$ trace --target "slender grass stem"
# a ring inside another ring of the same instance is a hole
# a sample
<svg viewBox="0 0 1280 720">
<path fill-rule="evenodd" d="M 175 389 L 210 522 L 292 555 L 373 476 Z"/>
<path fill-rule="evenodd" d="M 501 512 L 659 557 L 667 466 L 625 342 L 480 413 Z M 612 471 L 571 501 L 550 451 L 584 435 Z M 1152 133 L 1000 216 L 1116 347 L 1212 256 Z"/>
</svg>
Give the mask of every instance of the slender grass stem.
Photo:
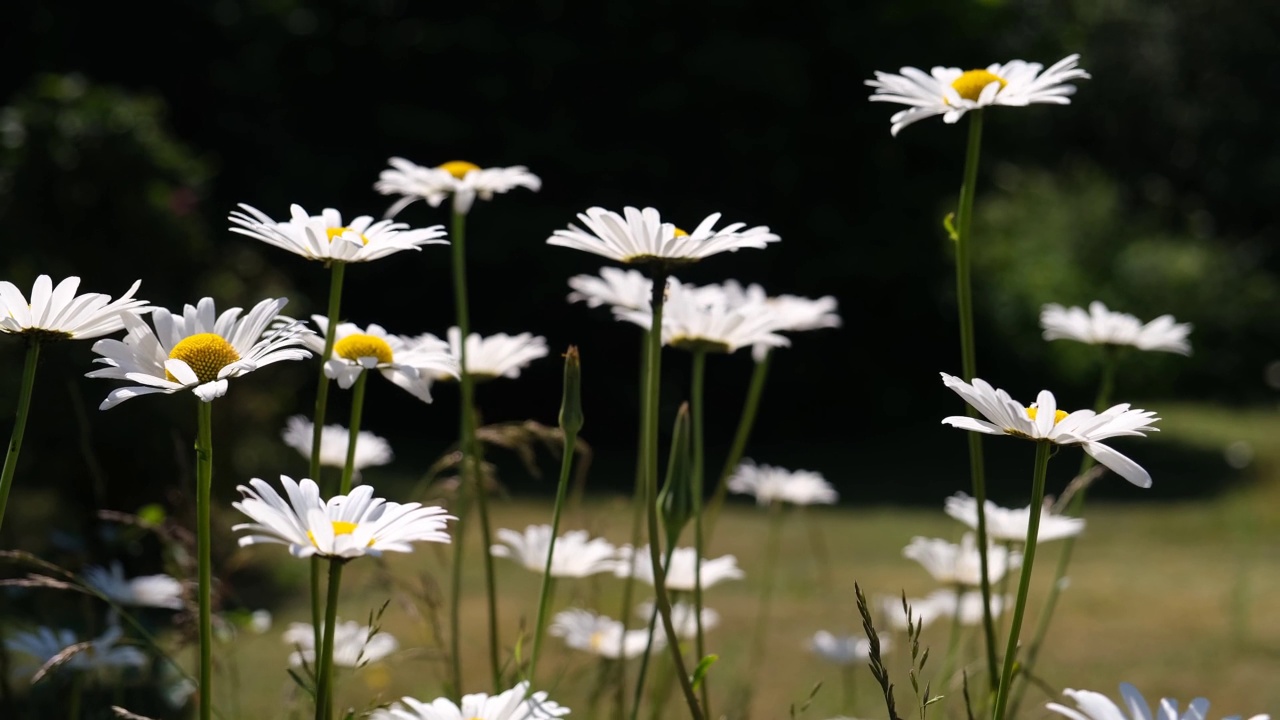
<svg viewBox="0 0 1280 720">
<path fill-rule="evenodd" d="M 197 400 L 198 414 L 198 432 L 196 448 L 197 487 L 196 492 L 198 553 L 198 616 L 200 653 L 199 674 L 200 720 L 210 720 L 213 715 L 212 655 L 213 641 L 211 620 L 212 610 L 211 525 L 210 518 L 212 471 L 212 403 Z"/>
<path fill-rule="evenodd" d="M 749 383 L 747 395 L 731 447 L 719 477 L 712 499 L 708 505 L 707 533 L 708 539 L 713 533 L 726 497 L 728 481 L 742 459 L 754 425 L 760 401 L 767 378 L 773 352 L 770 348 L 762 360 L 756 363 Z"/>
<path fill-rule="evenodd" d="M 646 329 L 640 348 L 639 377 L 637 384 L 639 391 L 639 418 L 635 483 L 633 493 L 633 506 L 630 544 L 632 548 L 639 548 L 645 513 L 646 492 L 644 459 L 645 443 L 645 410 L 647 406 L 647 378 L 649 333 Z M 619 656 L 617 660 L 617 683 L 615 697 L 615 717 L 620 718 L 626 717 L 626 677 L 625 632 L 619 638 Z M 635 581 L 635 573 L 631 571 L 623 581 L 621 610 L 619 616 L 625 627 L 626 619 L 631 611 Z"/>
<path fill-rule="evenodd" d="M 705 634 L 702 620 L 703 596 L 701 581 L 701 569 L 705 546 L 703 511 L 705 464 L 704 425 L 704 400 L 706 349 L 696 349 L 693 354 L 691 380 L 691 405 L 693 470 L 691 474 L 692 504 L 695 532 L 695 555 L 693 601 L 695 627 L 695 661 L 699 663 L 706 656 L 705 645 Z M 708 679 L 704 676 L 700 685 L 702 709 L 703 714 L 710 715 Z"/>
<path fill-rule="evenodd" d="M 316 720 L 330 720 L 334 706 L 333 699 L 334 672 L 333 659 L 337 609 L 344 560 L 335 557 L 329 560 L 329 576 L 322 646 L 317 656 L 316 671 L 318 675 Z"/>
<path fill-rule="evenodd" d="M 1021 574 L 999 686 L 997 691 L 994 720 L 1004 720 L 1009 698 L 1014 667 L 1017 663 L 1018 642 L 1027 600 L 1036 552 L 1041 513 L 1035 511 L 1043 505 L 1047 469 L 1053 443 L 1042 440 L 1037 442 L 1031 506 Z"/>
<path fill-rule="evenodd" d="M 970 120 L 963 180 L 960 193 L 956 239 L 956 277 L 957 299 L 961 339 L 962 373 L 966 381 L 971 382 L 976 375 L 976 352 L 971 275 L 971 231 L 984 114 L 980 109 L 969 113 Z M 987 536 L 985 508 L 986 494 L 984 463 L 981 434 L 970 433 L 968 438 L 972 489 L 977 505 L 977 541 L 980 553 L 981 589 L 983 600 L 983 625 L 986 644 L 986 655 L 991 688 L 995 690 L 997 678 L 996 636 L 991 607 L 991 590 L 988 571 Z M 976 416 L 975 408 L 967 406 L 965 411 L 972 416 Z"/>
<path fill-rule="evenodd" d="M 0 477 L 0 528 L 2 526 L 6 508 L 25 432 L 25 427 L 27 422 L 40 350 L 40 339 L 33 338 L 28 341 L 21 386 L 17 406 L 14 426 Z"/>
<path fill-rule="evenodd" d="M 352 482 L 355 470 L 355 459 L 362 420 L 362 416 L 366 386 L 369 370 L 363 370 L 358 376 L 354 384 L 352 396 L 348 445 L 340 483 L 339 494 L 346 495 L 351 492 Z"/>
</svg>

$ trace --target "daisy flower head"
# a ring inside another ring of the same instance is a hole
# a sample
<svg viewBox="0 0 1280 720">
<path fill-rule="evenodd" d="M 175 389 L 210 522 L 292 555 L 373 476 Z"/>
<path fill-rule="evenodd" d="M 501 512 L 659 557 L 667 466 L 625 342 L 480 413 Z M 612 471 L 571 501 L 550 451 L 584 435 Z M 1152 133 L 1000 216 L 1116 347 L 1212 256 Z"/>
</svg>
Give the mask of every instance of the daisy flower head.
<svg viewBox="0 0 1280 720">
<path fill-rule="evenodd" d="M 90 566 L 83 571 L 85 584 L 110 600 L 120 605 L 126 606 L 167 608 L 177 610 L 183 608 L 183 587 L 181 582 L 175 578 L 166 574 L 158 574 L 126 579 L 121 563 L 117 561 L 112 563 L 110 570 L 100 566 Z"/>
<path fill-rule="evenodd" d="M 374 188 L 381 194 L 402 196 L 387 212 L 387 217 L 393 217 L 416 200 L 425 200 L 433 207 L 438 207 L 444 199 L 452 195 L 454 213 L 467 214 L 476 198 L 488 201 L 497 193 L 505 193 L 517 187 L 524 187 L 537 192 L 541 186 L 541 180 L 524 166 L 484 168 L 466 161 L 450 161 L 436 167 L 424 167 L 402 158 L 394 157 L 388 161 L 392 167 L 382 171 Z"/>
<path fill-rule="evenodd" d="M 705 288 L 718 287 L 730 307 L 738 307 L 763 304 L 770 312 L 772 329 L 778 332 L 800 332 L 826 328 L 841 328 L 842 320 L 837 312 L 838 302 L 832 295 L 814 299 L 788 294 L 774 297 L 768 296 L 759 284 L 744 286 L 732 279 L 719 286 L 703 286 Z M 756 362 L 762 362 L 773 346 L 765 342 L 753 345 L 752 354 Z"/>
<path fill-rule="evenodd" d="M 1154 713 L 1141 693 L 1136 687 L 1128 683 L 1121 683 L 1120 689 L 1124 710 L 1105 695 L 1093 691 L 1066 689 L 1062 693 L 1075 702 L 1077 708 L 1070 708 L 1057 703 L 1047 703 L 1045 708 L 1073 720 L 1206 720 L 1210 701 L 1204 698 L 1194 698 L 1187 706 L 1185 713 L 1180 713 L 1178 701 L 1169 697 L 1161 699 Z M 1248 720 L 1270 720 L 1270 715 L 1257 713 Z M 1232 716 L 1224 720 L 1239 720 L 1240 716 Z"/>
<path fill-rule="evenodd" d="M 388 442 L 371 432 L 359 431 L 353 467 L 357 473 L 367 467 L 386 465 L 393 460 L 394 455 Z M 320 458 L 320 465 L 336 467 L 345 467 L 350 437 L 349 429 L 337 424 L 322 427 Z M 283 442 L 296 450 L 305 458 L 310 458 L 313 441 L 314 424 L 304 416 L 296 415 L 289 418 L 282 434 Z"/>
<path fill-rule="evenodd" d="M 413 338 L 389 333 L 378 324 L 371 324 L 363 329 L 354 324 L 344 322 L 337 325 L 334 332 L 335 340 L 330 356 L 324 359 L 326 376 L 337 381 L 339 387 L 346 389 L 351 387 L 362 372 L 376 368 L 384 377 L 424 402 L 432 402 L 430 390 L 435 379 L 442 377 L 457 377 L 458 368 L 456 360 L 441 348 L 426 345 Z M 320 333 L 307 338 L 307 346 L 318 355 L 323 352 L 324 338 L 328 328 L 328 318 L 314 314 L 312 318 Z"/>
<path fill-rule="evenodd" d="M 938 582 L 947 585 L 959 585 L 975 587 L 981 584 L 981 559 L 973 533 L 965 533 L 959 545 L 943 539 L 914 537 L 903 551 L 903 557 L 917 561 Z M 987 553 L 989 582 L 996 583 L 1010 570 L 1021 567 L 1021 553 L 1010 552 L 1005 546 L 990 544 Z"/>
<path fill-rule="evenodd" d="M 1088 310 L 1078 307 L 1067 308 L 1055 303 L 1044 305 L 1040 316 L 1045 341 L 1065 339 L 1096 345 L 1129 346 L 1145 351 L 1171 352 L 1190 356 L 1191 348 L 1187 338 L 1193 326 L 1188 323 L 1177 323 L 1172 315 L 1166 314 L 1144 324 L 1135 316 L 1110 310 L 1102 302 L 1093 301 Z"/>
<path fill-rule="evenodd" d="M 128 380 L 138 384 L 112 390 L 100 406 L 103 411 L 136 396 L 157 393 L 169 394 L 190 389 L 202 402 L 208 402 L 227 393 L 228 380 L 280 361 L 305 359 L 311 354 L 301 347 L 312 333 L 303 324 L 279 314 L 287 302 L 285 298 L 263 300 L 244 314 L 241 308 L 231 308 L 217 315 L 213 299 L 205 297 L 194 306 L 186 305 L 181 315 L 176 315 L 163 308 L 155 308 L 151 315 L 154 330 L 133 313 L 122 315 L 127 334 L 122 340 L 100 339 L 93 346 L 93 351 L 102 356 L 94 361 L 108 366 L 88 373 L 86 377 Z"/>
<path fill-rule="evenodd" d="M 731 353 L 748 346 L 776 347 L 789 345 L 791 341 L 777 333 L 776 316 L 766 303 L 733 304 L 720 285 L 699 286 L 685 285 L 673 277 L 669 283 L 662 321 L 662 338 L 664 344 L 677 349 L 723 353 Z M 647 305 L 643 310 L 614 309 L 618 318 L 646 328 L 652 327 L 652 310 Z"/>
<path fill-rule="evenodd" d="M 546 339 L 526 332 L 514 336 L 501 333 L 484 338 L 476 333 L 470 333 L 466 340 L 466 364 L 469 375 L 477 382 L 500 378 L 518 378 L 522 370 L 534 360 L 544 357 L 548 354 Z M 447 331 L 449 353 L 460 366 L 463 347 L 460 328 L 454 326 Z M 448 379 L 447 375 L 438 379 Z"/>
<path fill-rule="evenodd" d="M 556 539 L 550 572 L 553 577 L 584 577 L 603 572 L 614 573 L 620 564 L 617 558 L 617 549 L 604 538 L 590 538 L 586 530 L 573 530 L 565 533 Z M 551 525 L 529 525 L 523 533 L 504 528 L 498 530 L 496 534 L 499 543 L 490 547 L 491 556 L 512 559 L 529 570 L 540 574 L 545 571 L 552 530 Z"/>
<path fill-rule="evenodd" d="M 29 300 L 12 282 L 0 281 L 0 333 L 17 335 L 43 342 L 67 339 L 86 339 L 95 338 L 121 330 L 124 326 L 123 316 L 147 312 L 146 301 L 132 298 L 142 282 L 137 280 L 124 295 L 113 301 L 110 296 L 99 293 L 76 294 L 80 281 L 79 277 L 68 277 L 54 286 L 49 275 L 41 275 L 35 280 Z"/>
<path fill-rule="evenodd" d="M 627 630 L 622 622 L 590 611 L 575 608 L 557 612 L 547 631 L 550 635 L 562 638 L 568 647 L 611 659 L 636 657 L 643 653 L 648 643 L 648 629 Z M 665 647 L 665 637 L 655 629 L 653 644 L 654 649 Z"/>
<path fill-rule="evenodd" d="M 373 628 L 355 621 L 346 621 L 335 624 L 333 658 L 334 665 L 343 667 L 356 668 L 382 660 L 398 650 L 400 645 L 394 636 L 385 632 L 378 632 Z M 291 623 L 282 636 L 283 642 L 295 649 L 290 655 L 289 662 L 291 666 L 314 665 L 316 657 L 315 646 L 316 629 L 309 623 Z"/>
<path fill-rule="evenodd" d="M 1046 390 L 1040 391 L 1035 404 L 1025 407 L 1015 401 L 1003 390 L 998 390 L 977 377 L 971 385 L 956 377 L 941 373 L 945 385 L 957 393 L 987 419 L 983 420 L 960 416 L 947 417 L 941 423 L 966 430 L 996 435 L 1005 435 L 1063 445 L 1081 445 L 1085 451 L 1100 463 L 1139 487 L 1149 488 L 1152 481 L 1148 472 L 1128 457 L 1101 443 L 1105 439 L 1120 436 L 1140 436 L 1159 430 L 1150 424 L 1158 420 L 1154 412 L 1131 408 L 1128 403 L 1116 405 L 1100 413 L 1085 409 L 1068 413 L 1059 409 L 1052 393 Z"/>
<path fill-rule="evenodd" d="M 299 205 L 290 205 L 290 220 L 279 223 L 255 208 L 242 203 L 240 207 L 244 212 L 234 211 L 227 217 L 234 226 L 230 230 L 262 241 L 311 260 L 348 263 L 366 262 L 382 258 L 404 250 L 419 250 L 426 244 L 448 244 L 442 224 L 422 229 L 410 229 L 407 224 L 384 220 L 374 222 L 370 216 L 358 216 L 345 224 L 338 210 L 327 208 L 319 215 L 310 215 Z"/>
<path fill-rule="evenodd" d="M 994 541 L 1016 543 L 1025 542 L 1031 514 L 1031 506 L 1015 509 L 1003 508 L 988 500 L 984 504 L 985 511 L 986 529 L 989 538 Z M 1087 522 L 1083 519 L 1054 514 L 1046 507 L 1041 509 L 1037 543 L 1077 536 L 1083 531 Z M 961 491 L 945 501 L 945 513 L 970 527 L 977 529 L 977 501 Z"/>
<path fill-rule="evenodd" d="M 1072 54 L 1046 69 L 1040 64 L 1016 60 L 1003 64 L 993 64 L 984 69 L 963 70 L 953 67 L 934 67 L 928 74 L 914 67 L 902 67 L 899 74 L 876 72 L 876 79 L 864 81 L 875 90 L 869 100 L 896 103 L 911 106 L 891 116 L 891 134 L 896 136 L 901 129 L 917 121 L 941 114 L 945 123 L 954 124 L 968 111 L 996 105 L 1021 107 L 1036 103 L 1069 104 L 1069 98 L 1077 89 L 1068 81 L 1091 78 L 1086 71 L 1077 67 L 1079 54 Z"/>
<path fill-rule="evenodd" d="M 428 703 L 405 697 L 387 709 L 376 710 L 369 716 L 370 720 L 539 720 L 562 717 L 570 713 L 569 709 L 549 700 L 547 692 L 539 691 L 530 693 L 529 681 L 522 681 L 511 689 L 497 695 L 478 694 L 464 695 L 459 706 L 447 698 L 440 698 Z"/>
<path fill-rule="evenodd" d="M 678 591 L 691 591 L 695 589 L 695 573 L 696 549 L 689 547 L 675 548 L 665 566 L 666 589 Z M 638 552 L 628 545 L 619 548 L 620 565 L 614 574 L 623 579 L 633 573 L 636 578 L 653 586 L 654 576 L 649 546 L 643 546 Z M 700 568 L 701 586 L 705 589 L 725 581 L 745 578 L 745 574 L 737 565 L 735 556 L 728 555 L 713 559 L 703 559 Z"/>
<path fill-rule="evenodd" d="M 728 481 L 727 488 L 730 492 L 755 496 L 758 505 L 768 505 L 774 502 L 789 503 L 794 505 L 833 504 L 838 501 L 838 492 L 818 473 L 805 470 L 792 471 L 769 465 L 756 465 L 749 459 L 740 464 Z"/>
<path fill-rule="evenodd" d="M 638 270 L 603 267 L 598 275 L 581 274 L 570 278 L 567 282 L 573 290 L 568 297 L 569 303 L 584 302 L 593 309 L 605 305 L 626 310 L 643 310 L 648 308 L 651 301 L 653 281 Z"/>
<path fill-rule="evenodd" d="M 365 555 L 379 556 L 384 552 L 411 552 L 413 542 L 452 542 L 446 530 L 446 521 L 455 519 L 439 507 L 427 507 L 415 502 L 400 504 L 373 497 L 373 489 L 367 485 L 358 486 L 348 495 L 337 495 L 326 502 L 320 498 L 318 485 L 308 478 L 298 483 L 283 474 L 280 479 L 288 500 L 284 499 L 267 483 L 259 479 L 252 479 L 249 486 L 237 486 L 243 498 L 231 505 L 254 521 L 236 525 L 231 529 L 249 533 L 238 538 L 241 547 L 268 542 L 287 545 L 292 555 L 299 558 L 314 556 L 349 559 Z"/>
<path fill-rule="evenodd" d="M 820 630 L 808 641 L 808 646 L 811 651 L 823 659 L 839 665 L 848 665 L 868 660 L 870 656 L 870 642 L 865 638 L 857 636 L 837 636 L 825 630 Z M 886 638 L 881 640 L 880 648 L 882 652 L 888 652 L 890 648 L 890 641 Z"/>
<path fill-rule="evenodd" d="M 687 640 L 696 638 L 697 632 L 697 622 L 699 617 L 692 604 L 680 600 L 671 604 L 671 618 L 673 627 L 678 638 Z M 708 631 L 720 625 L 720 614 L 712 608 L 703 607 L 700 616 L 702 626 L 704 631 Z M 639 604 L 636 608 L 636 614 L 647 622 L 653 617 L 656 610 L 655 604 L 651 601 L 646 601 Z M 665 632 L 663 625 L 659 622 L 655 627 L 655 634 L 660 635 Z"/>
<path fill-rule="evenodd" d="M 984 619 L 982 608 L 982 594 L 980 590 L 966 590 L 959 593 L 953 588 L 944 588 L 935 591 L 925 598 L 923 602 L 933 617 L 955 618 L 962 626 L 973 626 L 982 623 Z M 1011 604 L 1010 596 L 992 595 L 990 605 L 992 617 L 999 617 Z"/>
<path fill-rule="evenodd" d="M 622 215 L 599 207 L 593 207 L 577 216 L 586 229 L 570 224 L 568 229 L 556 230 L 548 240 L 548 244 L 590 252 L 626 264 L 654 264 L 664 266 L 692 263 L 718 253 L 746 248 L 761 249 L 781 239 L 764 226 L 746 228 L 745 223 L 732 223 L 717 230 L 713 228 L 720 219 L 720 213 L 715 213 L 704 219 L 691 234 L 662 219 L 657 209 L 626 207 Z"/>
<path fill-rule="evenodd" d="M 31 677 L 61 655 L 64 659 L 55 666 L 60 669 L 88 671 L 130 667 L 136 668 L 144 666 L 147 660 L 146 655 L 135 646 L 118 644 L 124 633 L 118 625 L 113 625 L 102 635 L 90 641 L 81 641 L 72 630 L 40 627 L 33 631 L 23 631 L 12 634 L 5 638 L 4 645 L 8 650 L 28 656 L 35 661 L 18 668 L 17 673 Z"/>
</svg>

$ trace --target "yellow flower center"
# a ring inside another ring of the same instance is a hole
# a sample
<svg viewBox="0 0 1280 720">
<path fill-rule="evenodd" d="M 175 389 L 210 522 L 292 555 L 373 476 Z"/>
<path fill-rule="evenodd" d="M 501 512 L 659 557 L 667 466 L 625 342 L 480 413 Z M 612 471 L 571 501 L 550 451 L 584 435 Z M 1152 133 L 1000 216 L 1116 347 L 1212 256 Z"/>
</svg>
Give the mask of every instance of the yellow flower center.
<svg viewBox="0 0 1280 720">
<path fill-rule="evenodd" d="M 334 239 L 341 236 L 352 229 L 348 227 L 332 227 L 326 229 L 327 238 L 331 244 Z M 369 240 L 364 234 L 360 233 L 359 235 L 364 245 L 368 244 Z"/>
<path fill-rule="evenodd" d="M 463 179 L 468 172 L 481 169 L 478 165 L 470 162 L 458 160 L 454 160 L 442 164 L 437 168 L 447 172 L 457 179 Z"/>
<path fill-rule="evenodd" d="M 604 634 L 600 631 L 592 633 L 589 639 L 589 647 L 594 652 L 599 652 L 604 644 Z"/>
<path fill-rule="evenodd" d="M 1060 409 L 1055 411 L 1054 423 L 1055 425 L 1068 416 L 1068 413 Z M 1026 409 L 1026 413 L 1030 419 L 1034 421 L 1037 417 L 1037 412 L 1038 408 L 1032 407 Z"/>
<path fill-rule="evenodd" d="M 679 227 L 675 227 L 673 237 L 685 237 L 689 235 L 689 233 Z"/>
<path fill-rule="evenodd" d="M 239 360 L 240 356 L 233 346 L 220 335 L 213 333 L 200 333 L 185 338 L 175 345 L 168 357 L 182 361 L 187 364 L 196 375 L 201 384 L 211 382 L 218 378 L 218 373 L 226 366 Z M 166 378 L 173 382 L 180 382 L 171 373 L 166 370 Z"/>
<path fill-rule="evenodd" d="M 375 357 L 380 364 L 390 364 L 393 360 L 393 351 L 387 342 L 381 338 L 365 334 L 352 334 L 337 341 L 334 346 L 333 351 L 335 355 L 354 362 L 363 357 Z"/>
<path fill-rule="evenodd" d="M 976 69 L 964 72 L 952 82 L 952 86 L 962 98 L 972 101 L 977 101 L 983 89 L 993 82 L 998 82 L 1002 90 L 1007 84 L 1006 80 L 984 69 Z"/>
<path fill-rule="evenodd" d="M 352 534 L 357 527 L 356 523 L 345 521 L 336 520 L 331 522 L 333 530 L 334 536 L 347 535 Z M 307 535 L 312 544 L 316 545 L 314 534 L 308 530 Z M 372 540 L 369 543 L 370 548 L 373 544 Z"/>
</svg>

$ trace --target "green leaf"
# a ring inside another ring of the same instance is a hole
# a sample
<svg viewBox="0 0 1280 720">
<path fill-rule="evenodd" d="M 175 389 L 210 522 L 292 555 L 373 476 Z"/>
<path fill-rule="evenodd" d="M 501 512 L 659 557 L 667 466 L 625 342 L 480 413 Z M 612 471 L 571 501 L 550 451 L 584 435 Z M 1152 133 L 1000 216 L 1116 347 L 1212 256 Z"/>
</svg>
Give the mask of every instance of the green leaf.
<svg viewBox="0 0 1280 720">
<path fill-rule="evenodd" d="M 692 686 L 694 690 L 698 690 L 706 676 L 711 665 L 715 663 L 719 659 L 718 655 L 712 654 L 703 657 L 694 670 L 692 677 Z"/>
</svg>

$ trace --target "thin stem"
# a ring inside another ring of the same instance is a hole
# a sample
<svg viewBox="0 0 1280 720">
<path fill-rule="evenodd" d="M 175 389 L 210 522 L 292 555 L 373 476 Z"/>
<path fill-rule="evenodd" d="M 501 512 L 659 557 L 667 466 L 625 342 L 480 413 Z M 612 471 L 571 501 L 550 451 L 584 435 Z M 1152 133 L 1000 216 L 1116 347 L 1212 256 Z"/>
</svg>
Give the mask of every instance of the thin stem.
<svg viewBox="0 0 1280 720">
<path fill-rule="evenodd" d="M 746 682 L 753 685 L 764 657 L 767 633 L 770 626 L 773 593 L 776 577 L 776 571 L 780 548 L 780 539 L 784 509 L 778 502 L 769 506 L 769 520 L 764 547 L 765 553 L 761 570 L 762 584 L 760 590 L 754 636 L 752 641 Z"/>
<path fill-rule="evenodd" d="M 355 467 L 355 459 L 361 426 L 366 384 L 369 371 L 364 369 L 358 376 L 354 384 L 352 398 L 348 445 L 338 494 L 345 495 L 350 494 Z"/>
<path fill-rule="evenodd" d="M 28 341 L 21 386 L 16 413 L 15 422 L 0 478 L 0 526 L 2 526 L 6 507 L 22 444 L 29 411 L 40 347 L 40 340 L 33 338 Z"/>
<path fill-rule="evenodd" d="M 665 268 L 655 268 L 653 280 L 652 321 L 650 330 L 647 375 L 644 432 L 644 460 L 650 555 L 654 578 L 655 600 L 667 638 L 678 638 L 671 619 L 671 606 L 666 587 L 666 574 L 663 566 L 660 545 L 662 537 L 657 508 L 658 460 L 658 404 L 661 372 L 662 316 L 668 273 Z M 678 644 L 674 640 L 668 643 L 676 672 L 693 720 L 702 720 L 703 716 Z"/>
<path fill-rule="evenodd" d="M 630 716 L 631 720 L 636 720 L 638 716 L 652 651 L 658 617 L 659 617 L 656 601 L 649 615 L 647 626 L 646 646 L 640 657 L 634 691 L 633 704 Z M 668 567 L 676 547 L 672 544 L 665 553 L 663 562 L 664 567 Z"/>
<path fill-rule="evenodd" d="M 646 329 L 640 346 L 639 379 L 637 385 L 639 389 L 639 419 L 635 484 L 633 494 L 633 507 L 630 543 L 631 548 L 638 548 L 640 544 L 643 517 L 645 517 L 646 479 L 644 462 L 646 422 L 648 366 L 649 333 Z M 619 655 L 617 661 L 617 686 L 615 696 L 615 717 L 620 718 L 626 717 L 626 675 L 625 632 L 619 636 Z M 636 574 L 631 571 L 623 581 L 621 615 L 625 626 L 625 619 L 630 613 Z"/>
<path fill-rule="evenodd" d="M 212 654 L 213 642 L 211 622 L 212 607 L 211 530 L 210 516 L 212 471 L 212 434 L 211 429 L 212 403 L 197 400 L 198 412 L 198 434 L 196 447 L 197 465 L 197 491 L 196 495 L 198 552 L 198 587 L 200 656 L 199 673 L 200 720 L 211 720 L 213 713 L 212 673 L 213 669 Z"/>
<path fill-rule="evenodd" d="M 698 348 L 693 355 L 691 379 L 691 414 L 693 441 L 693 471 L 691 475 L 692 502 L 695 530 L 695 554 L 693 599 L 695 628 L 695 658 L 698 663 L 706 656 L 704 627 L 702 621 L 703 595 L 701 583 L 701 569 L 705 546 L 703 512 L 705 461 L 704 430 L 704 398 L 706 351 Z M 700 687 L 703 714 L 710 715 L 708 678 L 703 677 Z"/>
<path fill-rule="evenodd" d="M 334 704 L 332 699 L 334 670 L 333 664 L 334 641 L 336 630 L 336 616 L 343 564 L 343 560 L 335 557 L 329 560 L 329 579 L 326 603 L 325 623 L 323 629 L 323 639 L 320 653 L 316 659 L 316 670 L 318 674 L 317 689 L 316 720 L 327 720 L 331 717 Z"/>
<path fill-rule="evenodd" d="M 551 533 L 541 586 L 537 619 L 534 631 L 533 645 L 528 675 L 531 689 L 534 685 L 535 675 L 545 629 L 554 580 L 552 576 L 553 559 L 558 530 L 565 501 L 573 460 L 574 449 L 578 432 L 568 428 L 565 433 L 560 476 L 552 518 Z"/>
<path fill-rule="evenodd" d="M 452 686 L 451 693 L 455 701 L 460 701 L 462 689 L 460 611 L 461 605 L 461 586 L 463 546 L 466 540 L 464 531 L 470 526 L 464 523 L 470 509 L 470 486 L 465 480 L 458 485 L 456 498 L 457 504 L 455 530 L 453 540 L 453 560 L 450 571 L 450 654 L 452 661 Z"/>
<path fill-rule="evenodd" d="M 1041 440 L 1037 444 L 1031 506 L 1023 562 L 1016 601 L 1004 659 L 1004 663 L 997 695 L 994 720 L 1004 720 L 1014 668 L 1017 660 L 1018 642 L 1029 590 L 1036 550 L 1041 513 L 1035 511 L 1043 505 L 1047 469 L 1053 443 Z"/>
<path fill-rule="evenodd" d="M 983 112 L 979 109 L 969 114 L 970 120 L 963 179 L 960 194 L 956 240 L 956 276 L 957 300 L 961 338 L 962 373 L 966 382 L 972 382 L 976 374 L 976 345 L 974 325 L 971 274 L 971 229 L 982 134 Z M 972 490 L 977 506 L 977 542 L 980 554 L 981 580 L 980 584 L 983 600 L 983 626 L 985 635 L 988 670 L 991 686 L 995 690 L 997 665 L 996 656 L 996 635 L 992 613 L 985 506 L 986 496 L 985 476 L 981 434 L 969 432 L 968 436 Z M 974 416 L 976 411 L 970 405 L 965 411 Z"/>
<path fill-rule="evenodd" d="M 709 538 L 713 532 L 726 497 L 728 481 L 742 459 L 753 428 L 772 357 L 771 348 L 761 361 L 756 362 L 749 385 L 747 394 L 734 438 L 708 508 L 707 534 Z"/>
<path fill-rule="evenodd" d="M 320 460 L 324 424 L 326 419 L 329 379 L 325 373 L 325 365 L 332 351 L 336 336 L 336 328 L 339 318 L 345 263 L 333 262 L 330 266 L 330 288 L 327 311 L 327 322 L 324 348 L 320 360 L 315 407 L 313 417 L 313 431 L 308 476 L 319 485 L 323 483 Z M 313 556 L 310 562 L 309 591 L 310 595 L 311 619 L 314 630 L 314 647 L 319 647 L 321 642 L 320 630 L 322 614 L 320 587 L 321 563 L 320 558 Z"/>
</svg>

